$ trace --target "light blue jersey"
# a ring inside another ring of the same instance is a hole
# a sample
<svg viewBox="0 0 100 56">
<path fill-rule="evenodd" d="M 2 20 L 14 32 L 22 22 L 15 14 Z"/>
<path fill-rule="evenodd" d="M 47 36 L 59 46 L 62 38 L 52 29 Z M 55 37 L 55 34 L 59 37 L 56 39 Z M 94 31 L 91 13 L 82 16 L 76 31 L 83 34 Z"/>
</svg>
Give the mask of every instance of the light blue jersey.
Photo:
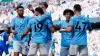
<svg viewBox="0 0 100 56">
<path fill-rule="evenodd" d="M 52 40 L 51 30 L 50 32 L 49 28 L 46 29 L 48 30 L 47 33 L 48 33 L 47 36 L 47 40 Z M 49 17 L 47 18 L 51 21 L 49 22 L 52 23 L 52 18 L 50 13 L 48 12 L 43 13 Z"/>
<path fill-rule="evenodd" d="M 29 34 L 28 34 L 21 40 L 20 38 L 23 33 L 26 29 L 29 21 L 30 19 L 30 17 L 28 17 L 24 16 L 24 18 L 20 18 L 16 17 L 12 19 L 12 21 L 11 26 L 15 29 L 13 30 L 17 31 L 17 34 L 14 35 L 14 41 L 25 42 L 29 41 Z"/>
<path fill-rule="evenodd" d="M 61 38 L 62 36 L 61 41 L 61 46 L 64 47 L 69 46 L 72 39 L 72 32 L 66 32 L 62 31 L 61 34 Z M 66 28 L 71 25 L 69 24 L 71 23 L 66 22 L 66 20 L 63 20 L 59 22 L 58 25 L 62 28 Z"/>
<path fill-rule="evenodd" d="M 51 20 L 50 21 L 51 24 L 52 22 L 52 18 L 50 13 L 49 12 L 45 12 L 43 16 L 42 14 L 42 18 L 40 19 L 37 18 L 36 20 L 40 22 L 42 22 L 46 20 L 47 19 Z M 48 40 L 52 40 L 52 37 L 51 32 L 47 27 L 48 32 L 47 30 L 48 33 L 47 38 Z"/>
<path fill-rule="evenodd" d="M 48 27 L 48 28 L 53 26 L 52 25 L 50 22 L 50 20 L 48 20 L 48 19 L 43 22 L 38 22 L 36 19 L 38 18 L 39 19 L 43 18 L 40 16 L 38 16 L 30 20 L 27 27 L 32 30 L 32 38 L 31 42 L 36 43 L 46 43 L 47 41 L 47 33 L 48 35 L 47 30 L 47 25 Z"/>
<path fill-rule="evenodd" d="M 76 15 L 72 17 L 70 23 L 73 27 L 73 39 L 71 43 L 73 45 L 87 45 L 87 35 L 86 30 L 92 27 L 91 26 L 89 19 L 85 17 L 80 14 L 81 15 Z"/>
</svg>

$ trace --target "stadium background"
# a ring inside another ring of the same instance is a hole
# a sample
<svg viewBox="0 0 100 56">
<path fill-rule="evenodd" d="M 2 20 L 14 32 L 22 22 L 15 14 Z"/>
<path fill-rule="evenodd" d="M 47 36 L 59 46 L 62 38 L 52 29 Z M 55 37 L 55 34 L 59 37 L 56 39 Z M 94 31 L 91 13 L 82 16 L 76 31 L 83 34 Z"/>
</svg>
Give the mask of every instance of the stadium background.
<svg viewBox="0 0 100 56">
<path fill-rule="evenodd" d="M 15 10 L 15 7 L 19 4 L 25 7 L 25 14 L 23 15 L 29 16 L 33 16 L 32 12 L 31 11 L 27 9 L 27 5 L 30 4 L 32 4 L 33 8 L 36 8 L 38 6 L 39 2 L 43 2 L 44 1 L 48 2 L 49 6 L 47 10 L 48 11 L 51 13 L 53 21 L 56 23 L 60 20 L 57 19 L 65 20 L 62 14 L 64 9 L 69 8 L 69 9 L 73 9 L 74 4 L 78 4 L 77 3 L 81 5 L 82 7 L 82 14 L 86 14 L 83 16 L 89 17 L 89 19 L 91 22 L 93 29 L 92 33 L 90 34 L 88 34 L 88 43 L 89 55 L 92 56 L 100 56 L 100 40 L 99 42 L 100 38 L 100 29 L 99 31 L 100 25 L 99 27 L 100 23 L 100 0 L 19 0 L 21 1 L 17 0 L 0 0 L 1 1 L 0 4 L 0 23 L 3 23 L 8 25 L 8 27 L 13 17 L 15 17 L 17 14 Z M 53 37 L 56 37 L 59 43 L 57 46 L 56 44 L 56 56 L 59 56 L 60 45 L 60 37 L 61 39 L 60 34 L 59 32 L 55 32 Z"/>
</svg>

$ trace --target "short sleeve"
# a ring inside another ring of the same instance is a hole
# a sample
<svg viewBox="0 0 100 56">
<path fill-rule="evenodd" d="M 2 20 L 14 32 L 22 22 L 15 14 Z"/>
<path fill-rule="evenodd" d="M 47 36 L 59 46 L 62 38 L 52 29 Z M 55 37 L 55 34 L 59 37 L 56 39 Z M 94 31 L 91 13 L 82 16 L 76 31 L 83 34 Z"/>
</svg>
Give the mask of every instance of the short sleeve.
<svg viewBox="0 0 100 56">
<path fill-rule="evenodd" d="M 45 26 L 46 24 L 49 28 L 53 26 L 53 25 L 49 19 L 47 19 L 45 23 Z"/>
<path fill-rule="evenodd" d="M 70 26 L 74 26 L 74 17 L 71 17 L 70 22 L 69 21 Z"/>
<path fill-rule="evenodd" d="M 15 18 L 13 18 L 10 26 L 14 27 L 15 25 Z"/>
<path fill-rule="evenodd" d="M 29 20 L 27 27 L 28 28 L 30 29 L 31 27 L 31 20 Z"/>
</svg>

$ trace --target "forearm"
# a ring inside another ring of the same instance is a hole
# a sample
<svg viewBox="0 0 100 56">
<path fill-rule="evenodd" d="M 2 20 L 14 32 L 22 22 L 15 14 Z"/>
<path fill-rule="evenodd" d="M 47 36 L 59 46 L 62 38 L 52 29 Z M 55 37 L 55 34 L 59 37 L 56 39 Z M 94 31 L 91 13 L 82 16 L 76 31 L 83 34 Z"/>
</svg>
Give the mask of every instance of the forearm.
<svg viewBox="0 0 100 56">
<path fill-rule="evenodd" d="M 30 29 L 26 29 L 26 31 L 21 35 L 21 39 L 22 39 L 28 34 L 29 30 Z"/>
<path fill-rule="evenodd" d="M 39 22 L 46 21 L 44 20 L 48 19 L 48 16 L 46 15 L 42 15 L 42 18 L 37 18 L 35 19 Z"/>
<path fill-rule="evenodd" d="M 21 37 L 22 38 L 24 38 L 27 34 L 28 33 L 23 33 Z"/>
<path fill-rule="evenodd" d="M 55 31 L 54 27 L 51 27 L 49 28 L 52 33 L 56 32 Z"/>
<path fill-rule="evenodd" d="M 56 31 L 61 29 L 61 27 L 59 25 L 55 24 L 53 26 L 55 30 Z"/>
<path fill-rule="evenodd" d="M 34 10 L 31 10 L 33 14 L 34 14 Z"/>
<path fill-rule="evenodd" d="M 70 27 L 66 28 L 61 28 L 60 31 L 69 32 L 73 31 L 72 30 L 72 28 Z"/>
</svg>

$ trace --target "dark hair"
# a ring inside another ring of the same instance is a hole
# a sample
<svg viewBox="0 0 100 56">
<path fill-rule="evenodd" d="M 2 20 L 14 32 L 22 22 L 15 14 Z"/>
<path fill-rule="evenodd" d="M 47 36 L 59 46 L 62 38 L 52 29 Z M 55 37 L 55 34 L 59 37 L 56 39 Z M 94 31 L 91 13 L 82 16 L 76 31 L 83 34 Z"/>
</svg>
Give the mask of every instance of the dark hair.
<svg viewBox="0 0 100 56">
<path fill-rule="evenodd" d="M 23 8 L 24 10 L 24 7 L 22 6 L 17 6 L 16 9 Z"/>
<path fill-rule="evenodd" d="M 63 13 L 64 16 L 66 13 L 71 13 L 72 17 L 74 14 L 74 12 L 70 9 L 65 9 Z"/>
<path fill-rule="evenodd" d="M 41 15 L 45 13 L 43 11 L 42 8 L 38 7 L 34 10 L 37 11 L 38 11 Z"/>
<path fill-rule="evenodd" d="M 48 6 L 47 2 L 43 2 L 39 3 L 39 5 L 44 5 L 47 9 L 48 7 Z"/>
<path fill-rule="evenodd" d="M 0 30 L 0 34 L 4 32 L 4 30 Z"/>
<path fill-rule="evenodd" d="M 79 4 L 75 4 L 74 7 L 75 10 L 80 11 L 82 10 L 80 5 Z"/>
</svg>

